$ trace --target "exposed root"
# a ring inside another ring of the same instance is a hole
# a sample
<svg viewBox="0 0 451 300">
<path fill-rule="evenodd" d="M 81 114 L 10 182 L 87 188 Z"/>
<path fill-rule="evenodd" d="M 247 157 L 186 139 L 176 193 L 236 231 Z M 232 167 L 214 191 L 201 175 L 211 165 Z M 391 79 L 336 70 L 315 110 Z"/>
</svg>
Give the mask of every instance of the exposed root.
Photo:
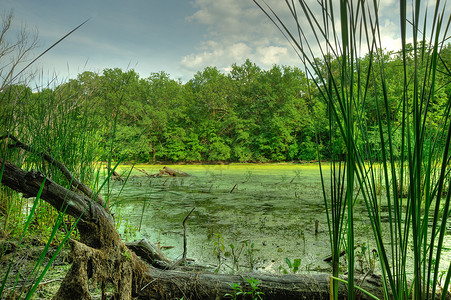
<svg viewBox="0 0 451 300">
<path fill-rule="evenodd" d="M 107 286 L 112 285 L 114 290 L 113 293 L 113 299 L 131 299 L 133 294 L 136 294 L 142 285 L 143 276 L 148 268 L 134 253 L 127 248 L 109 222 L 99 222 L 99 225 L 89 224 L 82 224 L 79 227 L 83 243 L 72 240 L 70 241 L 71 249 L 71 255 L 73 262 L 72 266 L 62 283 L 60 289 L 53 299 L 91 299 L 90 290 L 99 286 L 103 289 Z M 88 230 L 93 227 L 96 227 L 96 231 Z M 101 294 L 105 294 L 104 289 Z"/>
</svg>

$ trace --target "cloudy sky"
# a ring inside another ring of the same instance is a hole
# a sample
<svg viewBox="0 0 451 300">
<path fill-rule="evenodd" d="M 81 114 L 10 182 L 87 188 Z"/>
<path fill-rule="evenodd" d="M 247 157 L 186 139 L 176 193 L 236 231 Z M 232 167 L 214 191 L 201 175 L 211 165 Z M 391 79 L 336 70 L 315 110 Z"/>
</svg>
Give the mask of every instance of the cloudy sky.
<svg viewBox="0 0 451 300">
<path fill-rule="evenodd" d="M 90 19 L 87 23 L 39 60 L 35 67 L 39 68 L 44 79 L 57 75 L 60 81 L 73 77 L 86 70 L 100 72 L 105 68 L 135 69 L 142 77 L 148 77 L 150 73 L 162 71 L 169 73 L 172 78 L 187 81 L 197 72 L 208 66 L 215 66 L 226 73 L 233 63 L 242 64 L 247 58 L 263 68 L 268 68 L 275 64 L 300 66 L 299 60 L 291 47 L 268 19 L 251 0 L 194 0 L 190 1 L 176 0 L 79 0 L 75 1 L 57 0 L 3 0 L 0 10 L 3 16 L 12 10 L 14 15 L 14 31 L 24 25 L 29 31 L 36 31 L 38 35 L 38 46 L 34 53 L 38 54 L 85 20 Z M 385 48 L 392 50 L 399 49 L 399 17 L 397 0 L 381 0 L 381 16 L 382 42 Z M 269 0 L 281 16 L 289 14 L 283 0 Z"/>
</svg>

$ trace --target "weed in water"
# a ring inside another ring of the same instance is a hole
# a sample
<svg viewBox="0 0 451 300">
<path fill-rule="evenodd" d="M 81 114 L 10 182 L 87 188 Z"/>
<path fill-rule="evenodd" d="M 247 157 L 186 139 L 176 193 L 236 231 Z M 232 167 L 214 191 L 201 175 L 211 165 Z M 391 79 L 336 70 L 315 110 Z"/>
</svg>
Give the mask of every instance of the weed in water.
<svg viewBox="0 0 451 300">
<path fill-rule="evenodd" d="M 316 87 L 329 113 L 329 149 L 332 162 L 330 176 L 321 172 L 324 202 L 326 206 L 333 262 L 332 298 L 338 299 L 337 286 L 340 248 L 344 243 L 346 249 L 355 249 L 355 204 L 357 200 L 365 204 L 367 217 L 372 229 L 382 275 L 384 298 L 405 299 L 427 299 L 435 296 L 441 270 L 448 272 L 441 296 L 444 300 L 451 280 L 451 265 L 444 255 L 447 216 L 451 209 L 451 199 L 448 192 L 451 154 L 451 96 L 439 97 L 440 91 L 449 87 L 449 80 L 441 84 L 440 76 L 450 76 L 449 60 L 445 57 L 450 45 L 448 31 L 451 17 L 444 1 L 436 1 L 432 4 L 421 1 L 398 1 L 401 49 L 398 53 L 385 53 L 381 35 L 379 1 L 313 1 L 286 1 L 287 9 L 291 14 L 293 23 L 289 24 L 279 11 L 265 1 L 253 0 L 284 34 L 306 66 L 306 72 Z M 354 251 L 347 251 L 348 298 L 353 300 L 356 287 L 354 277 L 356 258 Z M 392 64 L 399 65 L 398 80 L 392 81 L 387 75 Z M 381 209 L 388 212 L 388 229 L 381 224 Z M 321 57 L 317 58 L 311 49 L 320 49 Z M 373 117 L 369 118 L 370 103 L 374 104 Z M 433 108 L 440 99 L 441 110 Z M 441 125 L 433 126 L 431 119 Z M 317 94 L 308 96 L 313 100 Z"/>
<path fill-rule="evenodd" d="M 246 239 L 243 243 L 245 247 L 245 256 L 247 259 L 247 263 L 250 269 L 252 270 L 256 267 L 257 259 L 255 256 L 255 252 L 256 250 L 255 245 L 254 243 L 247 240 Z"/>
<path fill-rule="evenodd" d="M 232 271 L 239 271 L 239 269 L 240 263 L 239 265 L 241 255 L 244 248 L 244 243 L 241 244 L 241 247 L 238 248 L 237 249 L 233 243 L 229 244 L 230 250 L 230 256 L 232 260 Z"/>
<path fill-rule="evenodd" d="M 211 243 L 212 243 L 213 249 L 213 255 L 216 256 L 218 263 L 217 267 L 214 272 L 218 272 L 220 270 L 222 262 L 222 257 L 225 251 L 224 239 L 223 238 L 221 234 L 213 233 L 214 237 Z"/>
<path fill-rule="evenodd" d="M 358 271 L 363 274 L 370 274 L 374 273 L 375 265 L 378 259 L 377 251 L 374 249 L 370 251 L 366 243 L 362 243 L 356 247 L 355 254 L 357 264 L 356 269 Z"/>
<path fill-rule="evenodd" d="M 283 274 L 287 274 L 292 273 L 294 274 L 298 272 L 301 264 L 301 259 L 294 259 L 293 263 L 288 257 L 287 257 L 285 261 L 288 267 L 288 270 L 282 266 L 279 266 L 279 272 L 280 270 Z"/>
</svg>

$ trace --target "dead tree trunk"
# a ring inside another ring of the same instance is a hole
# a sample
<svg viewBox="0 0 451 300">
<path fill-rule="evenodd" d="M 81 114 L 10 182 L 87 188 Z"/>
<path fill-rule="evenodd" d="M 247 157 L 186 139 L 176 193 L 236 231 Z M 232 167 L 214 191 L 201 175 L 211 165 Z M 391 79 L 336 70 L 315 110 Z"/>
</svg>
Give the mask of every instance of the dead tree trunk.
<svg viewBox="0 0 451 300">
<path fill-rule="evenodd" d="M 54 299 L 91 299 L 90 288 L 97 286 L 104 288 L 109 285 L 113 285 L 115 292 L 113 299 L 130 299 L 134 296 L 143 299 L 223 299 L 226 293 L 233 294 L 230 283 L 240 283 L 243 288 L 249 288 L 244 278 L 253 277 L 261 281 L 260 289 L 264 294 L 264 299 L 329 299 L 329 274 L 305 275 L 288 275 L 280 276 L 259 274 L 231 275 L 212 274 L 204 271 L 198 272 L 189 272 L 177 270 L 162 270 L 147 264 L 127 247 L 122 241 L 114 226 L 113 219 L 102 202 L 94 200 L 88 196 L 79 192 L 71 191 L 59 185 L 39 172 L 33 171 L 27 172 L 0 157 L 0 166 L 3 170 L 2 184 L 22 194 L 26 197 L 35 197 L 43 183 L 44 185 L 41 198 L 60 211 L 67 207 L 66 213 L 80 219 L 77 225 L 80 233 L 80 241 L 70 240 L 73 263 Z M 379 281 L 364 280 L 364 288 L 382 297 L 382 289 Z M 346 298 L 346 287 L 340 284 L 340 294 L 342 298 Z M 368 299 L 363 294 L 362 299 Z"/>
<path fill-rule="evenodd" d="M 191 176 L 191 175 L 185 172 L 173 169 L 165 166 L 163 169 L 159 170 L 159 173 L 152 174 L 148 174 L 148 173 L 141 169 L 137 169 L 140 171 L 144 173 L 149 177 L 161 177 L 165 176 L 178 177 L 187 177 Z"/>
<path fill-rule="evenodd" d="M 182 171 L 176 170 L 165 166 L 163 169 L 165 173 L 171 176 L 176 177 L 186 177 L 190 176 L 190 175 Z"/>
</svg>

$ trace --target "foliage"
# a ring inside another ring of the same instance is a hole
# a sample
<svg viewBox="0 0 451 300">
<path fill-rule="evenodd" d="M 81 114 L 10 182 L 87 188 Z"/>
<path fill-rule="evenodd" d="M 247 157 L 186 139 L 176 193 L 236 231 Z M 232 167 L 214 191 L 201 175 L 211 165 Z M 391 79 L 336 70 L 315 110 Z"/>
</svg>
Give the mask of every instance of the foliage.
<svg viewBox="0 0 451 300">
<path fill-rule="evenodd" d="M 0 47 L 0 154 L 2 159 L 10 161 L 26 170 L 34 168 L 42 172 L 48 178 L 62 186 L 70 189 L 72 184 L 56 165 L 43 157 L 49 157 L 65 165 L 73 176 L 95 189 L 93 176 L 96 169 L 96 163 L 100 157 L 98 121 L 92 114 L 96 113 L 89 105 L 91 91 L 86 89 L 80 94 L 81 88 L 69 82 L 49 88 L 49 83 L 46 88 L 36 87 L 36 93 L 25 84 L 27 79 L 24 72 L 36 59 L 19 71 L 18 68 L 28 59 L 27 54 L 36 43 L 28 41 L 29 34 L 24 31 L 13 40 L 9 39 L 12 15 L 8 15 L 4 20 L 1 30 Z M 32 296 L 55 259 L 70 237 L 77 237 L 73 232 L 78 220 L 65 217 L 65 208 L 56 211 L 39 198 L 44 184 L 36 197 L 31 200 L 24 195 L 18 195 L 2 185 L 0 192 L 0 202 L 1 238 L 20 240 L 16 250 L 25 242 L 45 246 L 31 273 L 22 273 L 18 271 L 16 278 L 9 278 L 12 267 L 21 268 L 14 262 L 15 257 L 10 260 L 8 270 L 2 279 L 0 294 L 2 298 L 10 296 L 28 299 Z M 45 265 L 44 259 L 51 246 L 58 246 Z M 19 276 L 24 281 L 18 290 Z M 12 279 L 13 287 L 6 290 L 6 284 L 10 284 Z M 0 167 L 0 180 L 3 174 L 3 166 Z M 52 47 L 69 35 L 70 33 L 57 42 Z M 71 33 L 80 27 L 75 28 Z"/>
<path fill-rule="evenodd" d="M 250 291 L 247 291 L 243 290 L 243 288 L 240 283 L 231 283 L 230 285 L 232 288 L 234 292 L 233 294 L 226 294 L 223 296 L 228 297 L 229 297 L 233 299 L 238 299 L 238 296 L 244 295 L 250 295 L 251 299 L 255 300 L 262 299 L 262 295 L 264 295 L 264 293 L 259 290 L 259 286 L 262 282 L 257 279 L 256 279 L 251 276 L 250 278 L 243 278 L 248 284 L 250 288 Z"/>
<path fill-rule="evenodd" d="M 285 261 L 288 267 L 288 270 L 281 266 L 279 268 L 283 273 L 284 274 L 288 274 L 289 272 L 289 271 L 294 274 L 298 271 L 301 264 L 301 259 L 294 259 L 293 263 L 288 257 L 287 257 Z"/>
<path fill-rule="evenodd" d="M 36 105 L 25 110 L 15 110 L 16 121 L 52 113 L 56 116 L 67 110 L 84 122 L 71 130 L 83 130 L 96 138 L 97 145 L 106 150 L 100 157 L 103 161 L 121 159 L 138 162 L 221 161 L 252 162 L 314 160 L 321 158 L 330 159 L 335 155 L 344 155 L 346 146 L 342 140 L 333 137 L 334 145 L 328 142 L 333 135 L 337 137 L 340 133 L 340 126 L 334 125 L 333 131 L 328 130 L 329 124 L 335 124 L 333 108 L 322 99 L 326 93 L 323 82 L 316 78 L 309 78 L 299 68 L 274 65 L 270 70 L 263 70 L 248 60 L 241 65 L 234 64 L 228 74 L 221 73 L 216 67 L 208 67 L 197 73 L 186 83 L 173 79 L 165 72 L 152 73 L 143 80 L 134 70 L 106 69 L 100 74 L 87 71 L 82 73 L 75 79 L 51 89 L 44 89 L 33 93 L 25 85 L 12 85 L 2 91 L 1 97 L 15 97 L 17 105 L 26 102 L 28 98 L 36 99 Z M 402 108 L 399 104 L 403 90 L 402 83 L 398 79 L 402 74 L 403 57 L 395 53 L 378 50 L 377 54 L 384 60 L 383 69 L 378 62 L 380 58 L 370 54 L 354 59 L 360 73 L 371 72 L 372 76 L 362 77 L 356 92 L 370 85 L 374 86 L 374 93 L 369 87 L 359 106 L 360 115 L 365 122 L 366 147 L 374 154 L 373 159 L 382 160 L 382 151 L 388 150 L 389 145 L 378 138 L 380 125 L 385 137 L 391 129 L 393 154 L 399 158 L 402 139 L 401 122 Z M 435 86 L 441 86 L 429 106 L 424 132 L 431 135 L 441 126 L 440 114 L 444 112 L 451 90 L 447 86 L 446 67 L 450 59 L 450 45 L 442 47 L 438 68 L 443 72 L 437 73 Z M 326 75 L 329 67 L 334 74 L 340 73 L 339 60 L 330 56 L 314 59 L 314 68 Z M 415 68 L 414 64 L 408 63 L 405 70 L 410 76 Z M 382 73 L 388 89 L 382 91 L 381 84 Z M 46 112 L 48 106 L 58 107 L 58 111 Z M 387 100 L 387 110 L 380 100 L 382 96 Z M 1 109 L 0 114 L 10 115 L 8 109 Z M 440 146 L 445 144 L 444 137 L 440 137 Z M 340 79 L 333 83 L 338 89 Z M 409 84 L 408 94 L 414 92 Z M 65 103 L 66 99 L 71 99 L 72 103 Z M 74 143 L 67 139 L 67 144 Z"/>
</svg>

